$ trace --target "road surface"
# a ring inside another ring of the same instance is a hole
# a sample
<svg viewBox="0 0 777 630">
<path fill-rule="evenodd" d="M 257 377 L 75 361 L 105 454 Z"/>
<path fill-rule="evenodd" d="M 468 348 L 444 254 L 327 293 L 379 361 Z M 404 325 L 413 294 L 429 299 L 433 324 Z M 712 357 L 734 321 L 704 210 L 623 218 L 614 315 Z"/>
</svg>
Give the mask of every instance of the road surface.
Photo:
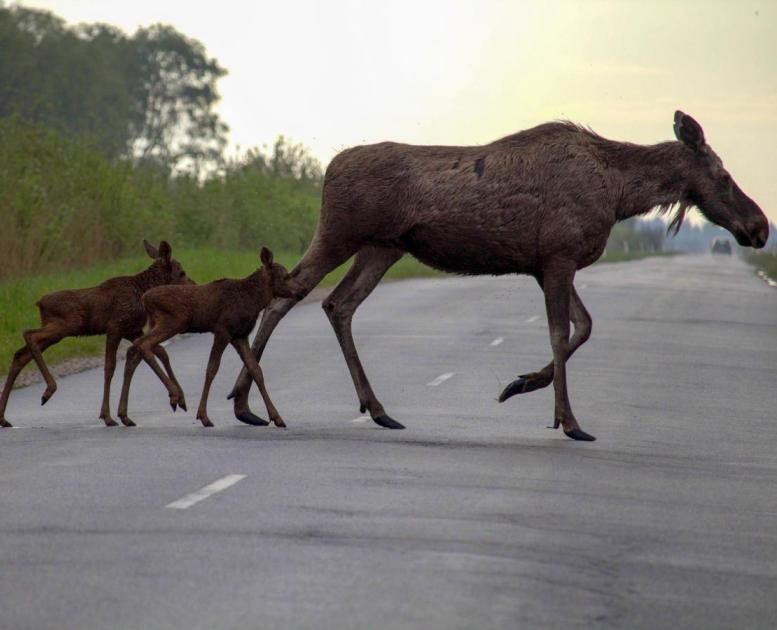
<svg viewBox="0 0 777 630">
<path fill-rule="evenodd" d="M 552 388 L 497 403 L 498 393 L 515 375 L 544 366 L 550 353 L 541 292 L 528 278 L 451 278 L 383 283 L 357 313 L 354 331 L 368 375 L 387 411 L 409 428 L 391 432 L 364 421 L 334 335 L 318 305 L 299 306 L 280 325 L 263 360 L 266 383 L 289 429 L 247 427 L 235 421 L 225 397 L 237 373 L 237 357 L 229 348 L 212 391 L 210 414 L 217 428 L 198 427 L 192 412 L 171 414 L 165 392 L 146 367 L 138 370 L 130 404 L 138 429 L 103 428 L 97 419 L 103 374 L 98 369 L 61 379 L 58 392 L 45 408 L 38 405 L 42 385 L 13 392 L 7 416 L 18 428 L 0 431 L 0 628 L 16 628 L 429 628 L 604 627 L 637 628 L 773 628 L 777 617 L 777 293 L 737 258 L 692 256 L 595 266 L 578 274 L 577 286 L 594 319 L 593 338 L 570 361 L 571 402 L 583 428 L 598 437 L 597 443 L 577 443 L 546 427 L 553 421 Z M 168 348 L 193 410 L 199 397 L 211 336 L 196 334 Z M 115 410 L 122 363 L 113 387 Z M 255 391 L 253 408 L 266 416 Z"/>
</svg>

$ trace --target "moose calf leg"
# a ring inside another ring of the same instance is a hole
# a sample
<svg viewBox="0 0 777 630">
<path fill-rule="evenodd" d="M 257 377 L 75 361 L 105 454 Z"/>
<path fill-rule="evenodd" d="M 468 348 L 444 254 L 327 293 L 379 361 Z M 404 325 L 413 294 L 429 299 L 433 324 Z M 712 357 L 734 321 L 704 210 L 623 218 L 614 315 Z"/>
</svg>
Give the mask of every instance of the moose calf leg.
<svg viewBox="0 0 777 630">
<path fill-rule="evenodd" d="M 13 385 L 18 375 L 25 365 L 33 359 L 32 354 L 26 345 L 17 350 L 14 355 L 8 372 L 0 399 L 0 427 L 12 427 L 13 425 L 5 419 L 5 412 Z"/>
<path fill-rule="evenodd" d="M 111 381 L 115 370 L 117 350 L 121 337 L 109 334 L 106 339 L 104 370 L 104 389 L 101 409 L 99 418 L 103 420 L 106 426 L 117 426 L 116 421 L 111 418 L 109 402 Z"/>
<path fill-rule="evenodd" d="M 212 381 L 219 369 L 221 357 L 228 343 L 228 338 L 224 336 L 216 334 L 214 340 L 206 370 L 205 381 L 197 413 L 197 417 L 205 427 L 212 427 L 213 425 L 207 414 L 207 402 Z"/>
<path fill-rule="evenodd" d="M 554 419 L 554 429 L 561 424 L 566 435 L 575 440 L 592 441 L 596 439 L 582 430 L 572 412 L 568 394 L 566 376 L 566 363 L 569 353 L 570 319 L 570 307 L 572 283 L 576 266 L 570 263 L 560 263 L 546 270 L 543 284 L 552 350 L 553 349 L 555 406 Z"/>
<path fill-rule="evenodd" d="M 261 369 L 249 345 L 247 337 L 232 340 L 232 344 L 241 358 L 246 369 L 259 389 L 267 410 L 270 420 L 274 423 L 276 427 L 286 427 L 285 423 L 270 399 L 269 394 L 264 385 L 263 374 Z"/>
<path fill-rule="evenodd" d="M 166 350 L 160 345 L 153 347 L 153 352 L 161 362 L 170 380 L 178 390 L 179 396 L 178 404 L 185 412 L 187 409 L 184 393 L 182 388 L 175 376 Z"/>
<path fill-rule="evenodd" d="M 39 343 L 44 346 L 44 349 L 62 339 L 64 335 L 55 333 L 47 332 L 46 327 L 28 330 L 23 333 L 23 337 L 46 383 L 47 387 L 41 399 L 41 404 L 44 405 L 53 395 L 57 389 L 56 383 L 44 361 Z"/>
<path fill-rule="evenodd" d="M 122 423 L 126 426 L 132 427 L 137 425 L 128 416 L 127 412 L 129 391 L 132 378 L 137 367 L 142 359 L 139 349 L 133 344 L 127 351 L 120 401 L 117 414 Z"/>
<path fill-rule="evenodd" d="M 177 334 L 178 330 L 166 330 L 154 328 L 134 342 L 133 346 L 137 347 L 142 357 L 164 385 L 168 391 L 171 408 L 175 411 L 179 402 L 179 394 L 180 388 L 177 388 L 164 372 L 155 359 L 152 350 L 161 343 Z"/>
</svg>

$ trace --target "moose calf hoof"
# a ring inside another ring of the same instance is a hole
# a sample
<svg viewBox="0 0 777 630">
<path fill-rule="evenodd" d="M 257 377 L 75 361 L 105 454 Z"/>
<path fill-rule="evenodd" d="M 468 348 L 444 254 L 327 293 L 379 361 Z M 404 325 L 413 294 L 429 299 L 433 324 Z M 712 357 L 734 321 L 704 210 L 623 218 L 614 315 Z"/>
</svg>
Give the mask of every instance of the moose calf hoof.
<svg viewBox="0 0 777 630">
<path fill-rule="evenodd" d="M 373 418 L 373 421 L 380 426 L 389 429 L 393 429 L 400 430 L 406 428 L 402 424 L 396 421 L 386 414 Z"/>
<path fill-rule="evenodd" d="M 272 419 L 274 425 L 279 428 L 286 428 L 286 425 L 287 426 L 283 420 L 280 416 L 279 416 Z"/>
<path fill-rule="evenodd" d="M 588 442 L 596 441 L 596 437 L 587 433 L 579 428 L 575 428 L 570 430 L 564 430 L 564 434 L 568 437 L 574 440 L 579 441 L 590 441 Z"/>
<path fill-rule="evenodd" d="M 55 393 L 56 389 L 46 389 L 44 393 L 41 398 L 41 405 L 45 405 L 48 401 L 53 395 Z"/>
<path fill-rule="evenodd" d="M 249 411 L 243 411 L 245 412 L 236 413 L 236 418 L 240 421 L 246 424 L 254 426 L 268 426 L 269 422 L 257 416 Z"/>
<path fill-rule="evenodd" d="M 101 417 L 101 418 L 104 422 L 104 424 L 108 427 L 118 426 L 118 423 L 110 417 Z"/>
<path fill-rule="evenodd" d="M 0 418 L 0 427 L 3 428 L 12 428 L 13 426 L 12 424 L 3 418 Z"/>
<path fill-rule="evenodd" d="M 214 427 L 214 424 L 207 418 L 198 418 L 201 422 L 203 427 Z"/>
<path fill-rule="evenodd" d="M 498 399 L 500 403 L 517 394 L 528 393 L 545 387 L 549 385 L 552 379 L 548 379 L 541 376 L 525 375 L 521 375 L 504 389 Z"/>
<path fill-rule="evenodd" d="M 135 427 L 136 423 L 129 418 L 127 417 L 123 417 L 125 418 L 121 418 L 121 421 L 124 426 L 129 427 Z"/>
</svg>

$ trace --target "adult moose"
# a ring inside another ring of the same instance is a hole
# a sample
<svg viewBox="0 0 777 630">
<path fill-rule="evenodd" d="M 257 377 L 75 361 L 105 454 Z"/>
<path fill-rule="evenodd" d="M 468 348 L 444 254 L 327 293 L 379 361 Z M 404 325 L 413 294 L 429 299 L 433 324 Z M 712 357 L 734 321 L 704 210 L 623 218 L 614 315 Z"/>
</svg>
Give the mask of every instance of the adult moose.
<svg viewBox="0 0 777 630">
<path fill-rule="evenodd" d="M 657 208 L 665 212 L 678 208 L 669 228 L 678 230 L 688 209 L 694 205 L 711 221 L 729 230 L 740 245 L 761 248 L 768 239 L 768 222 L 758 206 L 734 182 L 704 138 L 702 127 L 691 117 L 679 111 L 673 116 L 676 140 L 648 146 L 611 141 L 569 122 L 552 122 L 511 135 L 484 146 L 413 146 L 387 142 L 345 150 L 333 159 L 326 172 L 319 225 L 310 246 L 291 274 L 308 292 L 331 270 L 356 254 L 352 268 L 322 304 L 339 341 L 358 394 L 362 413 L 367 410 L 378 425 L 399 430 L 403 426 L 388 416 L 372 390 L 356 352 L 351 330 L 352 313 L 405 251 L 436 269 L 462 274 L 530 274 L 544 290 L 553 361 L 537 372 L 521 375 L 506 387 L 499 400 L 554 384 L 555 397 L 554 429 L 560 425 L 571 439 L 590 441 L 596 439 L 582 430 L 571 409 L 567 391 L 565 363 L 591 334 L 591 319 L 573 285 L 575 273 L 599 258 L 615 223 Z M 299 299 L 276 299 L 265 312 L 252 348 L 259 359 L 274 327 Z M 232 392 L 236 418 L 249 424 L 263 423 L 247 407 L 251 376 L 243 369 Z"/>
</svg>

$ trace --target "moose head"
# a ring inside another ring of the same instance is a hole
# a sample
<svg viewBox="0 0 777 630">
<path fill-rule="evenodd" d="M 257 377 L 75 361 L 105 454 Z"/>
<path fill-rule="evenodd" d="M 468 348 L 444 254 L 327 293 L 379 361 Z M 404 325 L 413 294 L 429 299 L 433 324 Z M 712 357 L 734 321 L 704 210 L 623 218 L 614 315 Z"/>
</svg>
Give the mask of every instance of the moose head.
<svg viewBox="0 0 777 630">
<path fill-rule="evenodd" d="M 769 225 L 766 217 L 758 205 L 744 193 L 724 167 L 722 161 L 706 142 L 703 130 L 699 123 L 690 116 L 677 110 L 674 117 L 674 132 L 678 140 L 684 144 L 691 152 L 691 169 L 688 175 L 688 185 L 686 196 L 688 204 L 696 206 L 707 219 L 732 233 L 739 245 L 761 248 L 766 244 L 769 234 Z"/>
</svg>

